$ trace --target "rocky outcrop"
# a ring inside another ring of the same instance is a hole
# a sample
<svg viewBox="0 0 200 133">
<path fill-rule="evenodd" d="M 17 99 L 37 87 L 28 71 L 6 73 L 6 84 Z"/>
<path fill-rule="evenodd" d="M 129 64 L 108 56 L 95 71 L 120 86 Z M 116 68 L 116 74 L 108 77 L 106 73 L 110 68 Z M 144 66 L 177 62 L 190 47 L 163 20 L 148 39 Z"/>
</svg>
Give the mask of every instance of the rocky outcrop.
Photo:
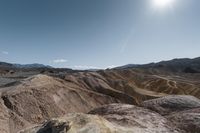
<svg viewBox="0 0 200 133">
<path fill-rule="evenodd" d="M 136 129 L 138 130 L 132 130 L 132 133 L 155 133 L 160 132 L 171 133 L 175 133 L 179 132 L 173 125 L 172 126 L 168 120 L 157 113 L 154 112 L 150 110 L 139 107 L 133 105 L 121 104 L 112 104 L 110 105 L 106 105 L 100 108 L 95 109 L 89 112 L 89 114 L 99 115 L 103 117 L 108 120 L 108 121 L 124 127 L 125 128 L 129 128 Z"/>
<path fill-rule="evenodd" d="M 174 125 L 170 125 L 169 121 L 163 117 L 158 114 L 147 109 L 145 109 L 131 105 L 123 104 L 113 104 L 111 105 L 107 105 L 100 108 L 98 108 L 90 112 L 90 114 L 79 114 L 75 113 L 66 115 L 66 116 L 54 119 L 51 120 L 46 122 L 42 125 L 38 125 L 21 131 L 18 133 L 162 133 L 160 132 L 167 133 L 181 133 L 182 131 L 172 126 Z"/>
<path fill-rule="evenodd" d="M 33 127 L 32 128 L 20 131 L 19 133 L 131 133 L 132 130 L 133 132 L 133 129 L 129 128 L 124 128 L 118 125 L 113 124 L 109 122 L 103 118 L 99 116 L 84 114 L 80 114 L 74 113 L 76 114 L 69 114 L 63 117 L 59 118 L 53 119 L 47 122 L 42 125 L 40 125 Z"/>
<path fill-rule="evenodd" d="M 171 122 L 179 128 L 184 130 L 188 133 L 199 133 L 200 131 L 200 108 L 195 108 L 197 109 L 192 109 L 188 110 L 175 113 L 173 113 L 168 116 L 167 117 Z"/>
<path fill-rule="evenodd" d="M 9 115 L 8 111 L 4 105 L 3 102 L 4 101 L 0 99 L 0 133 L 9 133 Z"/>
<path fill-rule="evenodd" d="M 200 100 L 192 96 L 178 95 L 171 95 L 173 96 L 168 96 L 161 98 L 145 101 L 144 101 L 142 105 L 147 108 L 157 112 L 162 115 L 166 118 L 174 125 L 180 129 L 183 130 L 188 133 L 199 133 L 200 131 Z"/>
<path fill-rule="evenodd" d="M 119 100 L 109 96 L 93 92 L 88 90 L 82 89 L 78 86 L 69 82 L 64 81 L 60 79 L 47 76 L 43 75 L 37 75 L 21 81 L 21 83 L 15 86 L 11 86 L 7 87 L 1 89 L 1 105 L 0 110 L 3 110 L 3 115 L 5 118 L 0 119 L 0 121 L 5 121 L 5 126 L 0 126 L 0 131 L 8 129 L 5 127 L 10 127 L 11 132 L 14 133 L 20 129 L 22 129 L 28 125 L 37 124 L 42 122 L 47 119 L 62 116 L 65 114 L 75 112 L 80 112 L 85 113 L 89 111 L 94 108 L 98 107 L 105 104 L 121 102 Z"/>
<path fill-rule="evenodd" d="M 200 107 L 200 100 L 192 96 L 182 95 L 169 95 L 171 96 L 167 96 L 160 98 L 144 101 L 142 104 L 142 106 L 157 112 L 160 114 L 165 115 L 169 115 L 170 113 L 182 111 L 190 109 L 192 109 Z"/>
</svg>

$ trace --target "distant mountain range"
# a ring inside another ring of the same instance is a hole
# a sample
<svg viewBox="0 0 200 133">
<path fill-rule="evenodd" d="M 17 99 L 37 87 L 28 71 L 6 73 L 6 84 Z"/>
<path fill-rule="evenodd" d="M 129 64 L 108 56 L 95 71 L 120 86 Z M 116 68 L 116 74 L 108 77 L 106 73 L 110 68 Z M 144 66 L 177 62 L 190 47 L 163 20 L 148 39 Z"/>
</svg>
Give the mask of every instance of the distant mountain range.
<svg viewBox="0 0 200 133">
<path fill-rule="evenodd" d="M 52 66 L 46 65 L 35 63 L 33 64 L 23 64 L 25 65 L 19 64 L 14 64 L 13 63 L 14 67 L 21 68 L 54 68 Z"/>
<path fill-rule="evenodd" d="M 54 68 L 52 66 L 35 63 L 33 64 L 13 64 L 4 62 L 0 62 L 0 67 L 7 67 L 20 68 Z"/>
<path fill-rule="evenodd" d="M 200 73 L 200 57 L 192 59 L 189 58 L 175 59 L 167 61 L 163 61 L 156 63 L 151 63 L 142 65 L 134 64 L 130 64 L 114 68 L 115 69 L 123 69 L 134 68 L 138 68 L 155 69 L 169 71 L 173 72 L 177 72 L 194 73 Z"/>
<path fill-rule="evenodd" d="M 128 64 L 126 65 L 113 68 L 114 69 L 122 69 L 135 68 L 139 68 L 152 69 L 168 71 L 175 72 L 195 73 L 200 73 L 200 57 L 197 58 L 191 59 L 187 58 L 177 59 L 175 59 L 167 61 L 162 61 L 157 63 L 141 64 Z M 28 69 L 35 68 L 53 68 L 52 66 L 41 64 L 36 63 L 32 64 L 13 64 L 4 62 L 0 62 L 0 67 L 9 68 L 7 67 L 16 68 L 24 68 Z M 97 70 L 87 70 L 90 71 L 99 71 Z"/>
<path fill-rule="evenodd" d="M 124 69 L 136 67 L 141 66 L 137 64 L 128 64 L 126 65 L 113 68 L 116 69 Z"/>
</svg>

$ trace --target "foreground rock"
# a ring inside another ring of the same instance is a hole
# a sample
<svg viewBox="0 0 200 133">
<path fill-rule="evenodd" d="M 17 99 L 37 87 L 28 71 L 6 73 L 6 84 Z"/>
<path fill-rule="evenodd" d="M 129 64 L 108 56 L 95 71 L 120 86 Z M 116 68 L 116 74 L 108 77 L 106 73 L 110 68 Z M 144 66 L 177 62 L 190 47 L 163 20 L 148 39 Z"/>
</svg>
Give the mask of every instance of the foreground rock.
<svg viewBox="0 0 200 133">
<path fill-rule="evenodd" d="M 114 104 L 105 106 L 102 107 L 94 110 L 89 113 L 91 114 L 69 114 L 63 117 L 55 119 L 53 119 L 47 122 L 42 125 L 38 125 L 34 127 L 18 132 L 21 133 L 163 133 L 180 133 L 180 131 L 171 125 L 170 124 L 168 120 L 158 114 L 151 111 L 147 109 L 145 109 L 131 105 L 121 104 Z"/>
<path fill-rule="evenodd" d="M 42 125 L 40 125 L 18 132 L 21 133 L 132 133 L 133 130 L 128 128 L 124 128 L 118 125 L 113 124 L 109 122 L 103 118 L 99 116 L 90 115 L 84 114 L 69 114 L 65 116 L 60 118 L 50 120 Z"/>
<path fill-rule="evenodd" d="M 200 100 L 192 96 L 180 95 L 170 95 L 172 96 L 167 96 L 160 98 L 155 99 L 146 101 L 143 102 L 142 105 L 143 106 L 154 111 L 158 112 L 160 114 L 165 115 L 169 115 L 170 113 L 192 109 L 200 107 Z"/>
<path fill-rule="evenodd" d="M 182 111 L 177 113 L 174 113 L 166 117 L 170 120 L 171 122 L 172 120 L 172 123 L 181 129 L 185 130 L 188 133 L 199 133 L 200 131 L 200 108 L 196 108 L 198 109 L 191 109 L 186 111 Z"/>
<path fill-rule="evenodd" d="M 93 114 L 102 116 L 103 117 L 109 121 L 118 125 L 122 126 L 126 128 L 133 128 L 132 133 L 163 133 L 161 132 L 170 133 L 176 133 L 179 131 L 172 125 L 171 125 L 169 121 L 160 115 L 147 109 L 146 109 L 132 105 L 120 104 L 110 104 L 112 105 L 107 105 L 100 108 L 94 109 L 94 110 L 89 112 L 89 114 Z"/>
<path fill-rule="evenodd" d="M 8 112 L 5 106 L 4 105 L 2 100 L 0 98 L 0 133 L 8 133 L 9 129 L 9 123 L 8 125 L 9 119 L 9 117 L 8 119 L 9 115 Z"/>
<path fill-rule="evenodd" d="M 180 129 L 183 130 L 188 133 L 199 133 L 200 131 L 200 100 L 192 96 L 174 95 L 170 96 L 168 96 L 161 98 L 150 100 L 143 102 L 143 106 L 159 113 L 164 116 L 174 125 Z"/>
</svg>

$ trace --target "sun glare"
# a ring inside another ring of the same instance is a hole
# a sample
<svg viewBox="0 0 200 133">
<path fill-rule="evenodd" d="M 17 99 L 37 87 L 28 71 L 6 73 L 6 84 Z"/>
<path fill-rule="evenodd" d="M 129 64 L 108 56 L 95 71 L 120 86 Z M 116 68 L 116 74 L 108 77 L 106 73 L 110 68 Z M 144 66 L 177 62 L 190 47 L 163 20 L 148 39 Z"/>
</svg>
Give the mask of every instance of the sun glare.
<svg viewBox="0 0 200 133">
<path fill-rule="evenodd" d="M 174 2 L 174 0 L 153 0 L 153 3 L 155 7 L 159 8 L 163 9 L 161 8 L 171 7 Z"/>
</svg>

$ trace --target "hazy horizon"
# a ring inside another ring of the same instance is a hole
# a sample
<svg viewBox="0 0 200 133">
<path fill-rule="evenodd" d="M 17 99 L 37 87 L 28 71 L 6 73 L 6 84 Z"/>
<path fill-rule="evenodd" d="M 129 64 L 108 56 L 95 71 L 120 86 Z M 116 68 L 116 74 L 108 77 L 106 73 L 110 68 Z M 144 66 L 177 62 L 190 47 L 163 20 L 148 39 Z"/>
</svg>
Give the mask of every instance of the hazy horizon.
<svg viewBox="0 0 200 133">
<path fill-rule="evenodd" d="M 119 66 L 130 64 L 143 64 L 178 58 L 192 58 L 199 57 L 200 42 L 199 38 L 200 32 L 200 18 L 199 14 L 200 10 L 200 1 L 196 0 L 173 0 L 169 5 L 160 4 L 155 5 L 154 0 L 83 0 L 62 0 L 58 1 L 52 0 L 20 0 L 16 1 L 12 0 L 0 1 L 0 30 L 0 61 L 12 63 L 28 64 L 37 63 L 48 65 L 55 67 L 82 69 L 103 68 Z"/>
<path fill-rule="evenodd" d="M 119 65 L 113 66 L 115 65 L 104 67 L 104 68 L 93 66 L 75 66 L 71 67 L 73 66 L 65 67 L 59 66 L 57 67 L 52 65 L 39 63 L 36 62 L 28 63 L 29 64 L 25 63 L 10 62 L 6 62 L 4 63 L 9 63 L 19 65 L 35 65 L 33 64 L 43 65 L 55 68 L 67 68 L 77 70 L 87 70 L 92 69 L 90 70 L 95 69 L 93 70 L 98 69 L 106 69 L 113 68 L 122 67 L 128 65 L 144 65 L 153 63 L 157 63 L 165 61 L 169 61 L 177 59 L 193 59 L 200 58 L 200 57 L 196 57 L 192 58 L 174 58 L 166 60 L 162 60 L 154 62 L 140 63 L 141 64 L 131 63 Z"/>
</svg>

